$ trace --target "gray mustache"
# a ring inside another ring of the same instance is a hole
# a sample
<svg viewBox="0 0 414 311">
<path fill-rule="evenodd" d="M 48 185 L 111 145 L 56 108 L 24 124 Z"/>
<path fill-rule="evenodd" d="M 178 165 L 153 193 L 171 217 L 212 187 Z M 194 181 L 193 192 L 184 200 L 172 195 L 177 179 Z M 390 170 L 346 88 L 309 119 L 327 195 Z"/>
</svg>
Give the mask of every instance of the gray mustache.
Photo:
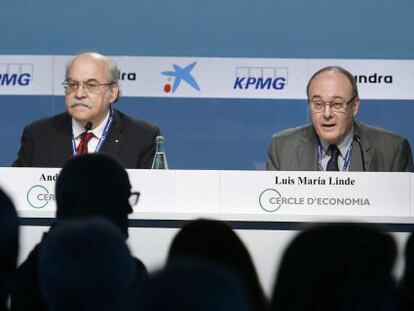
<svg viewBox="0 0 414 311">
<path fill-rule="evenodd" d="M 71 107 L 76 107 L 74 106 L 80 105 L 90 108 L 92 105 L 89 99 L 73 99 L 71 105 Z"/>
</svg>

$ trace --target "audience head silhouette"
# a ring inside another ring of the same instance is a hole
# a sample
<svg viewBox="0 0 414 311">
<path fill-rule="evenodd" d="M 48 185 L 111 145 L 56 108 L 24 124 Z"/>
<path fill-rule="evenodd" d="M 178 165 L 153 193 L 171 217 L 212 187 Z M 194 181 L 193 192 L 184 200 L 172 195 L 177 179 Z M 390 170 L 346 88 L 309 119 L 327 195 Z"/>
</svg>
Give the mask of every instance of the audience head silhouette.
<svg viewBox="0 0 414 311">
<path fill-rule="evenodd" d="M 8 196 L 0 189 L 0 252 L 1 256 L 0 273 L 0 310 L 5 310 L 6 308 L 7 298 L 15 275 L 17 262 L 18 250 L 18 240 L 19 236 L 18 219 L 16 211 L 12 202 Z"/>
<path fill-rule="evenodd" d="M 116 160 L 106 155 L 98 153 L 93 154 L 86 154 L 74 157 L 66 162 L 59 175 L 56 185 L 56 195 L 57 209 L 56 216 L 58 221 L 66 219 L 92 217 L 96 216 L 105 218 L 111 221 L 121 229 L 125 236 L 128 236 L 128 214 L 133 211 L 129 203 L 129 199 L 131 192 L 131 185 L 126 171 Z"/>
<path fill-rule="evenodd" d="M 39 250 L 38 269 L 40 291 L 49 309 L 62 311 L 69 310 L 87 311 L 94 310 L 123 310 L 127 291 L 132 282 L 135 275 L 135 264 L 122 235 L 114 225 L 103 219 L 89 219 L 85 220 L 63 222 L 48 234 L 44 240 Z"/>
<path fill-rule="evenodd" d="M 272 298 L 272 310 L 293 310 L 297 311 L 308 310 L 347 310 L 351 311 L 368 310 L 394 310 L 395 304 L 395 285 L 391 272 L 396 254 L 396 248 L 393 239 L 388 235 L 366 225 L 354 224 L 332 224 L 316 226 L 299 234 L 287 248 L 281 262 Z"/>
<path fill-rule="evenodd" d="M 153 274 L 146 280 L 141 283 L 130 307 L 130 310 L 150 311 L 188 311 L 192 310 L 215 311 L 226 311 L 230 310 L 245 311 L 251 311 L 250 303 L 248 296 L 238 277 L 223 267 L 212 262 L 201 260 L 189 260 L 181 259 L 169 264 L 161 271 Z"/>
<path fill-rule="evenodd" d="M 201 219 L 188 222 L 174 238 L 169 250 L 168 261 L 170 262 L 177 258 L 204 258 L 223 265 L 228 269 L 240 276 L 248 290 L 255 304 L 255 310 L 263 310 L 267 308 L 267 302 L 259 281 L 252 259 L 246 247 L 230 226 L 221 221 Z"/>
</svg>

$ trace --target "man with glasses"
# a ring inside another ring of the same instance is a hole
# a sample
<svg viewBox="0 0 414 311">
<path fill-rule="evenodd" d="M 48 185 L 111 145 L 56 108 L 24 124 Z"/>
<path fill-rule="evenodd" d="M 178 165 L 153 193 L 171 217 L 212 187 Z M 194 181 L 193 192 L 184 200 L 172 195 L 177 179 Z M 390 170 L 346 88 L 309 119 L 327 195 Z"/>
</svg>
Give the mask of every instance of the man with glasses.
<svg viewBox="0 0 414 311">
<path fill-rule="evenodd" d="M 67 160 L 76 154 L 101 152 L 110 155 L 119 161 L 126 168 L 150 168 L 155 152 L 155 137 L 159 135 L 159 128 L 141 120 L 133 119 L 119 111 L 112 108 L 113 103 L 117 101 L 120 93 L 119 84 L 120 73 L 116 64 L 110 59 L 100 54 L 87 52 L 76 56 L 67 66 L 65 80 L 62 84 L 65 90 L 65 96 L 66 112 L 32 123 L 24 129 L 17 159 L 12 166 L 39 167 L 62 167 Z"/>
<path fill-rule="evenodd" d="M 398 135 L 385 130 L 368 126 L 354 120 L 354 116 L 358 113 L 360 104 L 357 86 L 352 74 L 340 67 L 330 66 L 321 69 L 312 76 L 308 83 L 307 88 L 308 103 L 312 124 L 297 128 L 285 130 L 274 135 L 269 147 L 266 168 L 270 170 L 329 171 L 382 171 L 413 172 L 413 166 L 411 148 L 407 140 Z"/>
</svg>

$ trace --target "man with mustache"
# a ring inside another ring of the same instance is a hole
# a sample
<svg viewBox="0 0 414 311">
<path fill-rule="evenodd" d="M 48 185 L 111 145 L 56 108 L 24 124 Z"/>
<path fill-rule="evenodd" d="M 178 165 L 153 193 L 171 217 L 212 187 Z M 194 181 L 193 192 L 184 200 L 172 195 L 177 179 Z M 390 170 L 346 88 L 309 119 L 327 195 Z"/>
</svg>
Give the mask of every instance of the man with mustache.
<svg viewBox="0 0 414 311">
<path fill-rule="evenodd" d="M 354 120 L 354 116 L 358 113 L 360 104 L 357 86 L 352 74 L 343 68 L 335 66 L 330 66 L 321 69 L 312 76 L 308 83 L 307 89 L 308 103 L 312 124 L 297 128 L 285 130 L 274 135 L 269 147 L 266 168 L 270 170 L 301 171 L 358 171 L 413 172 L 413 165 L 411 148 L 407 140 L 398 135 L 385 130 L 368 126 Z"/>
<path fill-rule="evenodd" d="M 101 54 L 89 52 L 77 55 L 67 66 L 65 80 L 62 84 L 65 89 L 65 96 L 66 112 L 34 122 L 24 129 L 21 141 L 21 146 L 13 166 L 34 167 L 61 167 L 71 157 L 78 154 L 100 152 L 107 154 L 118 160 L 126 168 L 150 168 L 155 152 L 155 138 L 160 133 L 158 127 L 141 120 L 133 119 L 119 111 L 112 108 L 112 104 L 118 100 L 120 92 L 119 85 L 120 72 L 115 62 Z"/>
</svg>

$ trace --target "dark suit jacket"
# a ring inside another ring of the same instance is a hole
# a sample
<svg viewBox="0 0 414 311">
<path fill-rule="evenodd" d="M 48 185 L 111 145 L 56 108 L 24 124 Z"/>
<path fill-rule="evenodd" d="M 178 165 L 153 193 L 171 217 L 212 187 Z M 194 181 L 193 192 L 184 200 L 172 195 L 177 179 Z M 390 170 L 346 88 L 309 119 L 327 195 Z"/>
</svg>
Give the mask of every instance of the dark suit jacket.
<svg viewBox="0 0 414 311">
<path fill-rule="evenodd" d="M 65 112 L 52 117 L 39 120 L 25 127 L 21 140 L 21 145 L 17 159 L 12 166 L 23 167 L 62 167 L 67 160 L 71 158 L 73 154 L 72 145 L 72 127 L 71 118 L 69 114 Z M 126 168 L 150 168 L 155 152 L 155 137 L 160 133 L 158 127 L 143 121 L 131 118 L 119 111 L 114 110 L 114 119 L 108 136 L 102 145 L 100 152 L 107 154 L 116 159 Z"/>
<path fill-rule="evenodd" d="M 411 148 L 408 141 L 400 136 L 385 130 L 365 125 L 359 122 L 354 122 L 355 135 L 359 136 L 363 154 L 365 159 L 365 165 L 366 171 L 395 172 L 413 172 L 413 165 Z M 266 168 L 270 170 L 296 171 L 313 171 L 318 170 L 317 142 L 317 135 L 312 125 L 286 130 L 279 133 L 274 134 L 268 150 L 268 154 Z M 350 171 L 363 171 L 361 147 L 354 141 L 351 157 Z"/>
</svg>

